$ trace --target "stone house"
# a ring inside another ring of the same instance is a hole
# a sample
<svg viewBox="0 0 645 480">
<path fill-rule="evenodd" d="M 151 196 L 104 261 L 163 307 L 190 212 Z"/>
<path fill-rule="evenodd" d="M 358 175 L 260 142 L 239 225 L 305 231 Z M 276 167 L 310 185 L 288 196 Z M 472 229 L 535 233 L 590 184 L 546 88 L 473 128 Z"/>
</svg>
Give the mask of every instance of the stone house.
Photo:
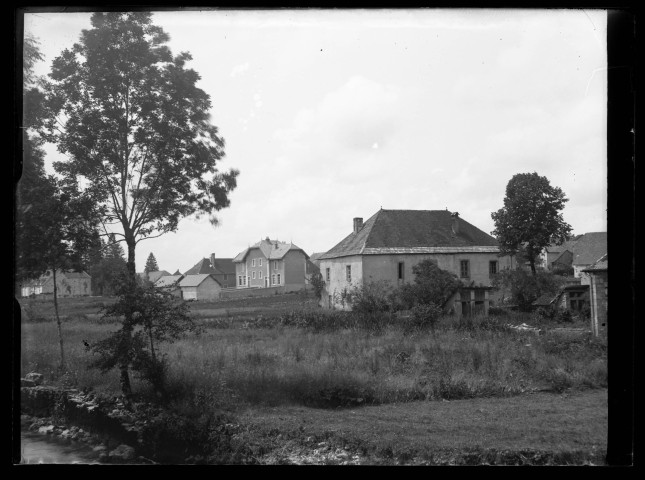
<svg viewBox="0 0 645 480">
<path fill-rule="evenodd" d="M 247 288 L 260 288 L 281 287 L 286 292 L 299 290 L 306 288 L 307 268 L 308 255 L 303 250 L 292 243 L 281 242 L 276 240 L 272 240 L 267 238 L 249 247 L 237 255 L 233 260 L 236 270 L 236 288 L 240 289 Z"/>
<path fill-rule="evenodd" d="M 57 296 L 62 297 L 88 296 L 92 294 L 91 289 L 91 276 L 84 271 L 80 272 L 76 272 L 56 270 L 56 276 Z M 40 290 L 40 294 L 46 295 L 49 294 L 53 295 L 54 291 L 54 281 L 52 272 L 48 270 L 45 274 L 38 279 L 34 284 L 36 289 Z"/>
<path fill-rule="evenodd" d="M 209 258 L 203 258 L 196 263 L 193 267 L 184 273 L 184 275 L 209 274 L 213 276 L 223 288 L 230 288 L 235 287 L 235 275 L 236 269 L 232 259 L 228 258 L 216 258 L 215 253 L 211 253 Z"/>
<path fill-rule="evenodd" d="M 589 290 L 591 317 L 591 325 L 593 334 L 597 336 L 601 333 L 606 333 L 607 323 L 608 297 L 608 256 L 606 253 L 592 265 L 582 271 L 589 282 Z"/>
<path fill-rule="evenodd" d="M 222 291 L 222 287 L 216 279 L 211 274 L 199 274 L 195 275 L 187 275 L 179 281 L 179 286 L 181 290 L 181 295 L 184 300 L 218 300 Z"/>
<path fill-rule="evenodd" d="M 167 292 L 177 297 L 181 297 L 182 295 L 181 286 L 180 288 L 179 283 L 185 276 L 180 274 L 178 275 L 168 275 L 161 277 L 155 282 L 154 286 L 159 289 Z"/>
<path fill-rule="evenodd" d="M 413 280 L 412 267 L 427 258 L 435 261 L 439 268 L 452 272 L 460 279 L 465 287 L 472 287 L 458 292 L 453 301 L 466 308 L 476 303 L 486 312 L 491 302 L 497 299 L 491 288 L 493 277 L 500 269 L 511 268 L 511 256 L 501 256 L 497 240 L 448 210 L 385 210 L 381 209 L 364 223 L 362 218 L 353 218 L 353 231 L 335 246 L 319 258 L 320 270 L 326 285 L 320 305 L 329 308 L 350 308 L 339 301 L 342 292 L 369 282 L 384 281 L 393 288 Z"/>
<path fill-rule="evenodd" d="M 583 234 L 576 242 L 573 248 L 573 254 L 572 265 L 574 269 L 574 277 L 581 278 L 583 283 L 590 283 L 584 279 L 588 274 L 582 271 L 592 266 L 592 265 L 604 255 L 607 254 L 607 232 L 591 232 Z"/>
</svg>

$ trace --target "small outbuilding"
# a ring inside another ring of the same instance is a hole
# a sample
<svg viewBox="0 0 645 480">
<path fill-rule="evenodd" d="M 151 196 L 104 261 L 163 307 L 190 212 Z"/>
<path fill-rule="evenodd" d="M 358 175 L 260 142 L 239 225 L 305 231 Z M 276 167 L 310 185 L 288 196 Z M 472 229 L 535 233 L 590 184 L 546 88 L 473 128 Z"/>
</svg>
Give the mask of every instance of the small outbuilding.
<svg viewBox="0 0 645 480">
<path fill-rule="evenodd" d="M 184 300 L 219 300 L 222 289 L 221 284 L 210 274 L 199 274 L 195 275 L 186 275 L 178 284 L 181 290 L 181 295 Z"/>
</svg>

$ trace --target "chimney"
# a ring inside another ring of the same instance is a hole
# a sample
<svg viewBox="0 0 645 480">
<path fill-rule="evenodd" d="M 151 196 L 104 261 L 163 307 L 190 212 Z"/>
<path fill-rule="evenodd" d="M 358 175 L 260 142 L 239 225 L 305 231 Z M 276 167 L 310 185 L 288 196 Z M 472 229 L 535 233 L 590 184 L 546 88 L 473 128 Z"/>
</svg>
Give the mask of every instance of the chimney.
<svg viewBox="0 0 645 480">
<path fill-rule="evenodd" d="M 452 223 L 451 227 L 453 232 L 456 236 L 459 232 L 459 212 L 455 212 L 451 214 L 452 219 Z"/>
<path fill-rule="evenodd" d="M 210 258 L 211 267 L 214 268 L 215 266 L 215 253 L 211 253 Z"/>
<path fill-rule="evenodd" d="M 355 234 L 359 232 L 362 229 L 363 225 L 363 218 L 359 217 L 355 217 L 353 220 L 353 231 Z"/>
</svg>

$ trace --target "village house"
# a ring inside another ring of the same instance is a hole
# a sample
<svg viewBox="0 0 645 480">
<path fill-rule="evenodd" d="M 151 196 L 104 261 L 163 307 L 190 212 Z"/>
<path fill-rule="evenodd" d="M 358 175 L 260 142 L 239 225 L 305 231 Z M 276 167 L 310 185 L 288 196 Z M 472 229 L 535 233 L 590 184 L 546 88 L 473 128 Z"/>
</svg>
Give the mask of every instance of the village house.
<svg viewBox="0 0 645 480">
<path fill-rule="evenodd" d="M 306 287 L 307 264 L 308 256 L 303 250 L 292 243 L 281 242 L 276 240 L 272 240 L 267 238 L 247 248 L 233 259 L 236 269 L 237 289 L 279 287 L 285 292 L 300 290 Z"/>
<path fill-rule="evenodd" d="M 196 263 L 193 267 L 184 273 L 184 275 L 209 274 L 213 276 L 223 288 L 230 288 L 235 287 L 235 266 L 232 259 L 228 258 L 216 258 L 215 253 L 211 253 L 209 258 L 203 258 Z"/>
<path fill-rule="evenodd" d="M 61 297 L 82 296 L 87 296 L 91 295 L 91 276 L 84 271 L 80 272 L 76 272 L 56 270 L 56 276 L 57 296 Z M 38 279 L 32 281 L 22 286 L 21 291 L 22 296 L 39 295 L 53 295 L 54 291 L 54 284 L 52 271 L 49 270 Z"/>
<path fill-rule="evenodd" d="M 412 268 L 421 261 L 431 258 L 441 269 L 453 272 L 461 280 L 464 287 L 452 300 L 456 313 L 487 312 L 489 304 L 496 299 L 495 293 L 491 288 L 492 278 L 499 270 L 511 267 L 511 257 L 501 256 L 497 240 L 448 210 L 387 210 L 381 209 L 364 223 L 362 218 L 353 218 L 353 231 L 338 244 L 319 258 L 321 272 L 326 285 L 321 304 L 328 308 L 351 308 L 340 301 L 341 294 L 344 290 L 360 286 L 366 282 L 386 281 L 392 288 L 414 280 Z"/>
<path fill-rule="evenodd" d="M 582 271 L 589 282 L 589 291 L 591 315 L 591 321 L 592 331 L 594 335 L 598 336 L 601 332 L 606 333 L 607 321 L 608 297 L 608 256 L 606 253 L 592 265 Z"/>
<path fill-rule="evenodd" d="M 142 272 L 136 273 L 142 281 L 147 280 L 154 284 L 162 277 L 169 275 L 171 273 L 164 270 L 158 271 Z"/>
<path fill-rule="evenodd" d="M 216 279 L 211 274 L 198 274 L 194 275 L 187 275 L 179 281 L 179 286 L 181 290 L 181 297 L 185 300 L 217 300 L 220 298 L 222 287 Z"/>
<path fill-rule="evenodd" d="M 573 248 L 573 252 L 572 264 L 574 271 L 574 277 L 581 278 L 582 284 L 589 284 L 589 281 L 584 278 L 589 275 L 583 271 L 590 267 L 599 259 L 607 253 L 607 232 L 592 232 L 583 234 L 576 242 Z"/>
<path fill-rule="evenodd" d="M 182 297 L 182 292 L 179 283 L 185 276 L 180 274 L 178 275 L 168 275 L 161 277 L 155 282 L 154 286 L 159 289 L 177 297 Z"/>
</svg>

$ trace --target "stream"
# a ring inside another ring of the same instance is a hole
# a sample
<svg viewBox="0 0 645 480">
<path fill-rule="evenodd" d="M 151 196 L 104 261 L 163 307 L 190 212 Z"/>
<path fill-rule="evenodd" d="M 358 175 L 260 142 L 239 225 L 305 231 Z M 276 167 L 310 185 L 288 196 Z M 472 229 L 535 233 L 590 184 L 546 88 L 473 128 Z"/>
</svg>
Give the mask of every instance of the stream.
<svg viewBox="0 0 645 480">
<path fill-rule="evenodd" d="M 36 433 L 21 431 L 21 442 L 20 447 L 21 457 L 20 464 L 102 464 L 97 460 L 98 455 L 90 446 L 74 441 L 68 442 L 61 439 Z"/>
</svg>

